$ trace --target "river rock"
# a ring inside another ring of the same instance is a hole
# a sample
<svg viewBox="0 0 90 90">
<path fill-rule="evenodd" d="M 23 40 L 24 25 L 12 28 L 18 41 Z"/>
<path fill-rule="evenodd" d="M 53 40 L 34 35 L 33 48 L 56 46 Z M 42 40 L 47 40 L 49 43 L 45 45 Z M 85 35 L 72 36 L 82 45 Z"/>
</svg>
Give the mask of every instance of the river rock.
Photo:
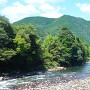
<svg viewBox="0 0 90 90">
<path fill-rule="evenodd" d="M 4 80 L 3 79 L 3 77 L 0 77 L 0 81 Z"/>
<path fill-rule="evenodd" d="M 66 70 L 66 68 L 64 67 L 56 67 L 58 68 L 48 69 L 49 72 L 55 71 Z"/>
<path fill-rule="evenodd" d="M 45 82 L 40 82 L 39 84 L 35 83 L 30 84 L 30 83 L 22 85 L 20 85 L 16 87 L 15 87 L 11 90 L 90 90 L 90 77 L 88 78 L 78 80 L 76 79 L 77 80 L 72 80 L 68 82 L 64 82 L 54 83 L 50 84 L 52 83 L 47 79 L 46 78 Z M 52 77 L 52 79 L 53 79 L 53 78 Z M 46 81 L 47 81 L 47 82 L 46 83 Z"/>
</svg>

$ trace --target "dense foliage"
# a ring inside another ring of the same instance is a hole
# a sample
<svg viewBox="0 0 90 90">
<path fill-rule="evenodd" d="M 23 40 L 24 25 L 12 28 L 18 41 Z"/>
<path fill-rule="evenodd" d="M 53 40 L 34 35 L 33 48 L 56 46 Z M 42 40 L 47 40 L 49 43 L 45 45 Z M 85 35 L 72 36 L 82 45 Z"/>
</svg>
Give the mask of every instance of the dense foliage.
<svg viewBox="0 0 90 90">
<path fill-rule="evenodd" d="M 58 28 L 59 32 L 60 31 L 58 35 L 56 36 L 49 35 L 43 40 L 42 41 L 36 32 L 37 31 L 36 27 L 30 24 L 16 25 L 11 25 L 8 20 L 8 19 L 2 16 L 0 16 L 0 71 L 20 71 L 22 70 L 27 71 L 44 70 L 49 68 L 53 68 L 59 66 L 76 66 L 84 64 L 88 58 L 89 54 L 88 50 L 88 46 L 82 41 L 77 37 L 69 30 L 66 27 L 62 28 L 61 32 Z M 49 23 L 48 19 L 47 22 Z M 44 25 L 46 24 L 44 23 L 43 23 Z"/>
<path fill-rule="evenodd" d="M 42 46 L 44 52 L 44 56 L 43 54 L 44 58 L 46 67 L 49 68 L 57 66 L 76 66 L 81 65 L 85 63 L 88 57 L 87 57 L 89 54 L 88 50 L 88 46 L 84 43 L 78 38 L 73 35 L 71 31 L 66 28 L 62 28 L 62 30 L 60 34 L 59 33 L 58 37 L 47 36 L 47 38 L 45 38 L 45 39 Z"/>
<path fill-rule="evenodd" d="M 59 33 L 59 28 L 62 28 L 64 26 L 68 28 L 78 37 L 82 39 L 89 45 L 90 45 L 90 21 L 87 21 L 81 18 L 79 18 L 67 15 L 63 15 L 62 17 L 58 18 L 52 18 L 38 17 L 28 17 L 14 23 L 15 24 L 17 24 L 18 25 L 31 23 L 37 27 L 37 31 L 40 36 L 43 37 L 44 37 L 49 34 L 54 35 L 58 35 Z"/>
</svg>

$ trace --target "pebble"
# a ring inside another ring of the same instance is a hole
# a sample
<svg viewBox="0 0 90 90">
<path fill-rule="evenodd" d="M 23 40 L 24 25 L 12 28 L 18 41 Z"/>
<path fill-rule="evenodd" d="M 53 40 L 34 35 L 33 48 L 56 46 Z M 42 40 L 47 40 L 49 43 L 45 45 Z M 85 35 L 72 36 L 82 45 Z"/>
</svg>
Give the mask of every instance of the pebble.
<svg viewBox="0 0 90 90">
<path fill-rule="evenodd" d="M 55 83 L 51 83 L 51 80 L 50 82 L 51 78 L 49 81 L 49 79 L 47 79 L 43 81 L 38 80 L 38 81 L 31 83 L 33 84 L 27 83 L 29 84 L 20 85 L 16 87 L 15 87 L 11 90 L 90 90 L 90 77 L 83 79 L 81 79 L 77 80 L 79 79 L 69 81 L 67 82 L 58 82 L 57 84 L 57 81 L 53 82 Z M 55 80 L 55 78 L 53 78 L 52 77 L 52 81 L 53 81 L 53 79 Z M 56 77 L 56 80 L 59 78 Z"/>
<path fill-rule="evenodd" d="M 0 81 L 4 80 L 3 79 L 3 77 L 0 77 Z"/>
</svg>

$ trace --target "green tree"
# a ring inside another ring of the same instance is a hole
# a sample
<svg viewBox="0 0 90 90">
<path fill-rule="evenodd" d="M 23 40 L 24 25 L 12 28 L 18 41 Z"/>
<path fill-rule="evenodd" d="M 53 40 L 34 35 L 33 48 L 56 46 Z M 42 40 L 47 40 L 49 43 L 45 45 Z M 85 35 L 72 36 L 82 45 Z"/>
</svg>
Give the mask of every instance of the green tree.
<svg viewBox="0 0 90 90">
<path fill-rule="evenodd" d="M 87 51 L 86 53 L 87 49 L 86 47 L 85 49 L 86 45 L 84 44 L 83 43 L 79 38 L 75 37 L 71 31 L 66 28 L 62 28 L 62 30 L 58 37 L 60 42 L 61 42 L 64 47 L 64 50 L 62 51 L 63 53 L 62 58 L 63 56 L 64 62 L 65 63 L 69 66 L 72 66 L 81 65 L 86 62 L 86 60 L 88 56 Z"/>
<path fill-rule="evenodd" d="M 44 41 L 42 45 L 43 54 L 44 64 L 47 69 L 49 68 L 53 68 L 58 66 L 59 64 L 58 65 L 58 60 L 60 56 L 59 56 L 58 52 L 57 48 L 58 50 L 58 44 L 57 37 L 49 36 L 47 36 Z"/>
<path fill-rule="evenodd" d="M 17 53 L 17 57 L 16 55 L 17 59 L 16 57 L 17 60 L 16 60 L 19 65 L 18 66 L 25 69 L 26 68 L 30 69 L 31 70 L 37 70 L 45 68 L 43 66 L 42 53 L 40 40 L 36 32 L 36 28 L 32 25 L 30 24 L 26 24 L 28 25 L 15 26 L 15 29 L 14 30 L 16 33 L 17 34 L 14 40 L 15 45 Z M 24 64 L 24 67 L 21 66 Z M 18 60 L 20 61 L 17 61 Z"/>
<path fill-rule="evenodd" d="M 16 49 L 17 53 L 22 53 L 26 51 L 26 50 L 30 48 L 30 44 L 26 42 L 24 38 L 21 37 L 21 35 L 16 35 L 15 40 L 14 38 L 14 42 L 16 45 Z"/>
<path fill-rule="evenodd" d="M 12 56 L 12 58 L 15 54 L 15 51 L 12 49 L 14 48 L 13 41 L 14 36 L 15 38 L 15 33 L 14 35 L 13 29 L 10 24 L 7 18 L 3 16 L 0 16 L 0 52 L 1 54 L 0 55 L 1 59 L 0 60 L 6 60 Z M 10 52 L 12 52 L 11 56 L 10 53 Z M 8 52 L 8 53 L 7 54 L 7 52 Z M 10 55 L 10 56 L 9 57 L 9 55 Z M 6 58 L 6 56 L 7 56 L 7 57 Z"/>
</svg>

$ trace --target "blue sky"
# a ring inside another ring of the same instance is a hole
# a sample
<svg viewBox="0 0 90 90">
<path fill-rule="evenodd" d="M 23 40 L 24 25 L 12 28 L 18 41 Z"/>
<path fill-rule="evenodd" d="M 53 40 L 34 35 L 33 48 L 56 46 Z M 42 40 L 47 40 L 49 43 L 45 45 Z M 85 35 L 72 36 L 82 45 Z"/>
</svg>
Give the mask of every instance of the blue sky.
<svg viewBox="0 0 90 90">
<path fill-rule="evenodd" d="M 90 20 L 90 0 L 0 0 L 0 14 L 6 16 L 8 19 L 9 17 L 10 22 L 14 22 L 23 18 L 27 17 L 36 16 L 40 16 L 52 18 L 56 18 L 60 17 L 64 15 L 69 15 L 77 17 L 81 17 L 87 20 Z"/>
</svg>

